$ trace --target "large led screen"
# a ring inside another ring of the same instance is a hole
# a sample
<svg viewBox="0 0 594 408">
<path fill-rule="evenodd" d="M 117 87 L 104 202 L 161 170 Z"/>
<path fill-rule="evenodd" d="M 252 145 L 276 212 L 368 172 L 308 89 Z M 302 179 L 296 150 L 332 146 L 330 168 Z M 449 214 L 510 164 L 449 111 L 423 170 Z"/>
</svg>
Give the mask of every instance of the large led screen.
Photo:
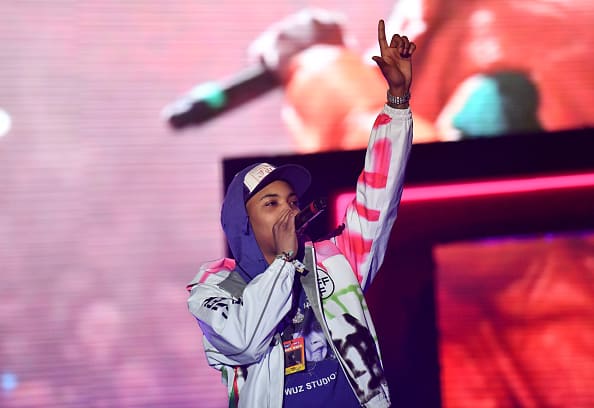
<svg viewBox="0 0 594 408">
<path fill-rule="evenodd" d="M 0 18 L 0 407 L 222 407 L 227 403 L 219 374 L 205 363 L 199 328 L 187 311 L 185 286 L 203 262 L 225 255 L 225 244 L 219 224 L 223 157 L 356 149 L 364 147 L 373 118 L 385 100 L 385 86 L 372 63 L 378 19 L 387 19 L 388 33 L 399 32 L 418 42 L 412 102 L 415 119 L 415 139 L 417 143 L 585 127 L 594 124 L 593 34 L 594 6 L 589 0 L 475 1 L 196 1 L 3 1 Z M 189 99 L 190 105 L 203 99 L 215 112 L 207 121 L 190 116 L 188 125 L 173 127 L 171 107 Z"/>
</svg>

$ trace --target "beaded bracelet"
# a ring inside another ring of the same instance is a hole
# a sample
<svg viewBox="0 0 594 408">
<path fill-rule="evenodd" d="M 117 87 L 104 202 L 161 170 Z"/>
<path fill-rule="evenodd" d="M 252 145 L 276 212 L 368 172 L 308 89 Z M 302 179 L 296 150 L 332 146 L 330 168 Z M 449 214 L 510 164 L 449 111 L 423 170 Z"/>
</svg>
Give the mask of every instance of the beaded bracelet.
<svg viewBox="0 0 594 408">
<path fill-rule="evenodd" d="M 294 252 L 292 251 L 286 251 L 279 254 L 276 257 L 276 259 L 280 259 L 286 262 L 291 262 L 294 266 L 296 270 L 298 273 L 303 274 L 306 272 L 306 268 L 304 264 L 296 259 L 293 259 Z"/>
<path fill-rule="evenodd" d="M 288 262 L 292 261 L 294 253 L 295 252 L 291 250 L 289 251 L 285 251 L 277 255 L 276 256 L 277 259 L 281 259 L 287 262 Z"/>
</svg>

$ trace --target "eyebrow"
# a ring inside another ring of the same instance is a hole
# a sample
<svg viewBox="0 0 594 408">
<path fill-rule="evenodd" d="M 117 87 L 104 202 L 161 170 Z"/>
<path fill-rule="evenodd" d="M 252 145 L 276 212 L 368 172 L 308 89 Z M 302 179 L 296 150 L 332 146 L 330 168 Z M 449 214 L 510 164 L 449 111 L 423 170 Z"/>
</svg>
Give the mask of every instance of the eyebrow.
<svg viewBox="0 0 594 408">
<path fill-rule="evenodd" d="M 280 196 L 280 194 L 274 193 L 270 193 L 263 196 L 258 200 L 261 201 L 268 198 L 279 198 Z M 290 198 L 294 196 L 297 197 L 297 193 L 293 192 L 288 195 L 288 198 Z"/>
</svg>

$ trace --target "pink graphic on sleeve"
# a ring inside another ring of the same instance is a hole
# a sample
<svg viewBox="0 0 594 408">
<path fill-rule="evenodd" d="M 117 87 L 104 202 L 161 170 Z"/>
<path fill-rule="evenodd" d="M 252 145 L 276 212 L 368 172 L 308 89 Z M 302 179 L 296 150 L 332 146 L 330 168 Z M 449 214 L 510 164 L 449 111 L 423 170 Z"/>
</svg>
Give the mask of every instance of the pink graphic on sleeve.
<svg viewBox="0 0 594 408">
<path fill-rule="evenodd" d="M 375 129 L 382 125 L 384 125 L 390 123 L 392 119 L 390 116 L 384 113 L 382 113 L 378 115 L 373 125 L 374 130 Z"/>
<path fill-rule="evenodd" d="M 358 215 L 361 217 L 365 218 L 367 221 L 374 222 L 378 221 L 380 216 L 380 211 L 371 209 L 356 201 L 355 205 L 355 209 Z"/>
<path fill-rule="evenodd" d="M 316 255 L 316 260 L 319 262 L 323 262 L 329 257 L 341 254 L 341 253 L 337 246 L 333 244 L 329 241 L 321 241 L 314 244 Z"/>
<path fill-rule="evenodd" d="M 224 258 L 211 262 L 201 275 L 199 280 L 191 283 L 186 286 L 186 289 L 189 291 L 197 284 L 205 282 L 208 278 L 210 276 L 224 270 L 230 272 L 234 270 L 236 265 L 235 260 L 228 258 Z"/>
<path fill-rule="evenodd" d="M 359 178 L 359 182 L 362 182 L 371 187 L 376 188 L 385 188 L 387 183 L 387 179 L 392 151 L 392 143 L 389 139 L 377 140 L 372 148 L 371 154 L 372 156 L 372 166 L 373 168 L 371 172 L 364 171 Z"/>
<path fill-rule="evenodd" d="M 217 273 L 223 270 L 231 271 L 235 268 L 236 264 L 235 260 L 228 258 L 224 258 L 214 262 L 210 264 L 201 278 L 199 283 L 203 283 L 211 275 Z"/>
<path fill-rule="evenodd" d="M 339 248 L 342 248 L 343 253 L 348 260 L 352 268 L 356 275 L 359 284 L 361 284 L 363 279 L 359 266 L 364 263 L 368 254 L 371 252 L 372 240 L 363 238 L 361 234 L 351 231 L 346 231 L 337 238 L 337 244 Z"/>
<path fill-rule="evenodd" d="M 210 273 L 215 273 L 224 270 L 233 271 L 231 270 L 235 269 L 236 263 L 234 259 L 227 258 L 223 258 L 221 259 L 213 262 L 208 266 L 207 271 Z"/>
</svg>

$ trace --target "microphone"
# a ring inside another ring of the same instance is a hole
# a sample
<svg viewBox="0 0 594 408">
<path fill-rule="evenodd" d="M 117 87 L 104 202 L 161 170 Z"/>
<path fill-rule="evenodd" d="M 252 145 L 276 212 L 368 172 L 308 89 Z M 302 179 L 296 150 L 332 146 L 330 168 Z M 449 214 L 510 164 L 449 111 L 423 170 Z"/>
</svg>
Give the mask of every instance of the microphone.
<svg viewBox="0 0 594 408">
<path fill-rule="evenodd" d="M 312 202 L 302 210 L 295 216 L 295 226 L 298 234 L 302 233 L 310 222 L 322 212 L 326 209 L 327 205 L 327 200 L 324 198 L 318 198 Z"/>
<path fill-rule="evenodd" d="M 219 82 L 207 82 L 200 84 L 178 100 L 166 106 L 161 114 L 171 127 L 178 130 L 192 125 L 199 125 L 224 113 L 236 108 L 253 99 L 275 88 L 280 85 L 280 81 L 273 72 L 260 63 L 247 68 Z"/>
</svg>

